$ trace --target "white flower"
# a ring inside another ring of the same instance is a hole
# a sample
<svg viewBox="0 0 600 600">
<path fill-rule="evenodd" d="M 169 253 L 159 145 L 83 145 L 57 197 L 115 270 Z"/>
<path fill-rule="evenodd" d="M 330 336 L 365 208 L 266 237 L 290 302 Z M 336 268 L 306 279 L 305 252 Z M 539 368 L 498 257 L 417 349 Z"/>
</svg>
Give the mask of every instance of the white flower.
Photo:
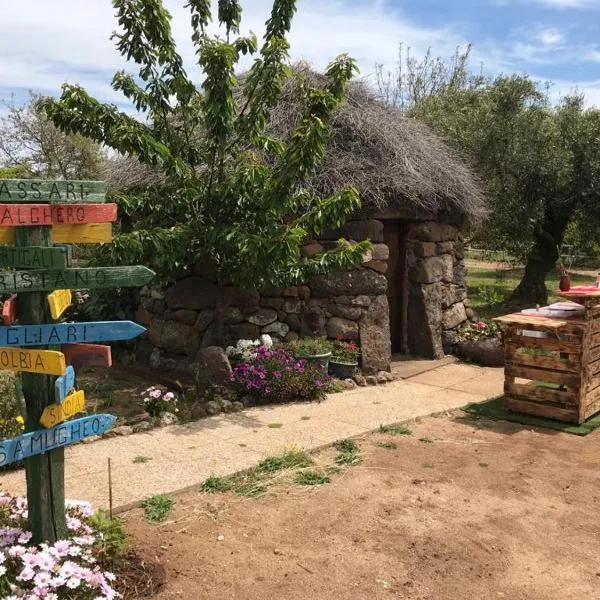
<svg viewBox="0 0 600 600">
<path fill-rule="evenodd" d="M 0 565 L 0 576 L 2 576 L 6 574 L 6 567 L 2 565 Z"/>
<path fill-rule="evenodd" d="M 270 335 L 266 334 L 264 334 L 260 336 L 260 344 L 270 349 L 273 345 L 273 341 Z"/>
<path fill-rule="evenodd" d="M 170 392 L 168 392 L 164 395 L 163 399 L 169 401 L 173 399 L 174 399 L 175 396 L 174 393 Z"/>
<path fill-rule="evenodd" d="M 233 355 L 236 349 L 232 346 L 228 346 L 225 351 L 227 356 L 229 357 Z"/>
</svg>

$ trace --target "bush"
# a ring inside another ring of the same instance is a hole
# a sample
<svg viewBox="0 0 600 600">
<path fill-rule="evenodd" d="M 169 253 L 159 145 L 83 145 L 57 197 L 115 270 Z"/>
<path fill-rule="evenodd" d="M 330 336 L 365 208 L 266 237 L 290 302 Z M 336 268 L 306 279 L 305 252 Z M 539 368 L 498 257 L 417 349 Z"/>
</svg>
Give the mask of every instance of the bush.
<svg viewBox="0 0 600 600">
<path fill-rule="evenodd" d="M 329 382 L 330 378 L 322 373 L 318 367 L 308 364 L 304 361 L 295 359 L 292 353 L 282 348 L 268 348 L 263 345 L 250 350 L 250 357 L 244 362 L 234 368 L 230 378 L 231 384 L 240 395 L 248 395 L 260 400 L 269 400 L 275 402 L 316 399 L 325 395 L 325 389 Z"/>
<path fill-rule="evenodd" d="M 291 352 L 295 357 L 299 358 L 329 354 L 333 348 L 333 344 L 325 338 L 317 337 L 305 338 L 286 343 L 285 348 Z"/>
<path fill-rule="evenodd" d="M 495 338 L 499 337 L 501 333 L 501 330 L 499 326 L 495 321 L 489 320 L 481 320 L 475 323 L 469 323 L 458 332 L 457 339 L 459 341 L 476 341 Z"/>
<path fill-rule="evenodd" d="M 104 571 L 97 563 L 102 545 L 102 537 L 91 521 L 92 510 L 88 503 L 67 501 L 67 521 L 70 537 L 49 545 L 45 544 L 35 545 L 30 542 L 31 534 L 27 529 L 27 502 L 25 498 L 0 492 L 0 585 L 0 597 L 8 599 L 29 598 L 67 598 L 71 600 L 112 600 L 118 596 L 111 584 L 116 578 L 112 573 Z"/>
<path fill-rule="evenodd" d="M 354 341 L 347 342 L 339 338 L 333 343 L 332 356 L 331 360 L 337 362 L 344 364 L 352 364 L 357 363 L 360 352 L 358 345 Z"/>
</svg>

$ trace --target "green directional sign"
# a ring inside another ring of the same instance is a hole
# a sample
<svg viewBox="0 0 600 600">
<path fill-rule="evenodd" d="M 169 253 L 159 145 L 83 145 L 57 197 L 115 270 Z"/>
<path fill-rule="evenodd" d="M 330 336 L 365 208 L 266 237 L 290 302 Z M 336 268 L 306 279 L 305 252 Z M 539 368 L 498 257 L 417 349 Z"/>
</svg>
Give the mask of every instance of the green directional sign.
<svg viewBox="0 0 600 600">
<path fill-rule="evenodd" d="M 35 269 L 38 268 L 67 269 L 67 253 L 66 248 L 34 246 L 26 247 L 14 247 L 0 246 L 0 267 Z"/>
<path fill-rule="evenodd" d="M 76 289 L 132 287 L 142 286 L 149 282 L 154 276 L 154 272 L 144 266 L 125 266 L 118 267 L 76 268 L 60 270 L 1 271 L 0 272 L 0 293 L 51 291 L 58 289 Z"/>
<path fill-rule="evenodd" d="M 105 202 L 105 182 L 96 181 L 62 180 L 8 179 L 0 181 L 0 203 L 41 203 L 48 202 L 54 204 L 77 203 L 100 203 Z"/>
</svg>

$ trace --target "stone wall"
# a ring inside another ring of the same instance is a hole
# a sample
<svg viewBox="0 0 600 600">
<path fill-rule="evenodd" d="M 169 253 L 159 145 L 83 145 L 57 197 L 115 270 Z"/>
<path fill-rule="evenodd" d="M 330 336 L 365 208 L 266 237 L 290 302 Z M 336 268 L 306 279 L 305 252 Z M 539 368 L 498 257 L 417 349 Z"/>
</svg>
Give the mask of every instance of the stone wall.
<svg viewBox="0 0 600 600">
<path fill-rule="evenodd" d="M 466 276 L 466 268 L 464 262 L 464 244 L 457 228 L 452 225 L 433 222 L 425 222 L 412 225 L 407 234 L 407 277 L 408 281 L 407 324 L 408 345 L 410 354 L 433 358 L 441 358 L 444 354 L 444 349 L 449 349 L 455 341 L 456 330 L 465 323 L 472 312 L 468 307 Z"/>
<path fill-rule="evenodd" d="M 287 341 L 303 336 L 341 337 L 359 342 L 362 352 L 362 370 L 366 375 L 389 369 L 391 354 L 389 315 L 387 292 L 388 247 L 383 242 L 383 223 L 371 219 L 348 223 L 343 229 L 304 246 L 303 253 L 307 257 L 317 254 L 343 236 L 353 240 L 372 239 L 374 247 L 361 266 L 356 269 L 313 278 L 307 285 L 257 291 L 218 285 L 206 262 L 195 264 L 192 275 L 178 281 L 167 289 L 142 288 L 136 319 L 149 330 L 138 346 L 139 358 L 148 362 L 154 367 L 186 372 L 192 370 L 199 347 L 234 344 L 238 339 L 255 339 L 265 332 L 278 340 Z M 467 318 L 464 303 L 466 293 L 462 243 L 455 227 L 426 222 L 412 225 L 407 236 L 408 342 L 411 353 L 435 358 L 443 354 L 442 333 L 447 337 Z"/>
</svg>

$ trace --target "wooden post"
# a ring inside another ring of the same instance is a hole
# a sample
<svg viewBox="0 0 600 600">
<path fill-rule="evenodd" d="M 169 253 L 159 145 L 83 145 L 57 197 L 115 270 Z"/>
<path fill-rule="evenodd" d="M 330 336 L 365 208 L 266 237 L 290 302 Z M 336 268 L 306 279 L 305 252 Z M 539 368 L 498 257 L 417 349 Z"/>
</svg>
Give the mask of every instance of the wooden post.
<svg viewBox="0 0 600 600">
<path fill-rule="evenodd" d="M 46 453 L 29 457 L 25 460 L 26 472 L 29 524 L 33 543 L 52 543 L 68 536 L 65 513 L 64 480 L 64 448 L 57 448 Z M 55 402 L 54 393 L 54 381 L 52 376 L 25 372 L 21 374 L 23 394 L 26 406 L 25 424 L 27 433 L 38 430 L 41 416 L 46 407 Z M 44 324 L 52 321 L 46 295 L 42 292 L 23 292 L 19 294 L 18 311 L 19 324 Z M 16 229 L 15 240 L 17 246 L 51 246 L 51 227 L 45 225 L 39 227 L 20 227 Z M 49 347 L 49 349 L 60 350 L 60 347 Z"/>
</svg>

